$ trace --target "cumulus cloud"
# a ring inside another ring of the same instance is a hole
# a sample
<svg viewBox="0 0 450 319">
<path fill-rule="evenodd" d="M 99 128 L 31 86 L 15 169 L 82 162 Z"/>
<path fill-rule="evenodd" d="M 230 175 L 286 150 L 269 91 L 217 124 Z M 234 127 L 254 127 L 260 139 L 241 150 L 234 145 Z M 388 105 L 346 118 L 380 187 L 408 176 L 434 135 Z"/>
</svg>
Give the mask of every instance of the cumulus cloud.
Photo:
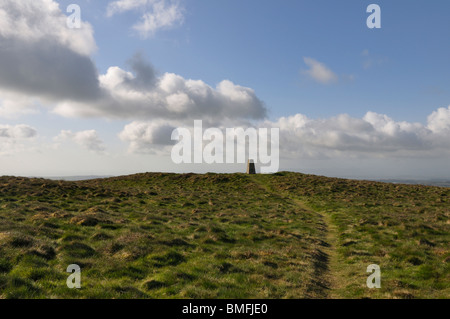
<svg viewBox="0 0 450 319">
<path fill-rule="evenodd" d="M 141 122 L 137 121 L 129 124 L 124 127 L 123 131 L 119 134 L 119 138 L 123 141 L 128 142 L 130 146 L 128 150 L 132 153 L 157 153 L 157 149 L 161 152 L 165 151 L 167 146 L 173 144 L 171 137 L 172 131 L 176 128 L 170 123 L 154 121 L 156 122 Z"/>
<path fill-rule="evenodd" d="M 69 29 L 66 24 L 67 17 L 63 14 L 56 2 L 51 0 L 19 1 L 5 0 L 0 2 L 0 87 L 4 90 L 22 93 L 26 95 L 33 95 L 50 100 L 73 99 L 86 101 L 98 97 L 100 92 L 97 71 L 89 56 L 96 50 L 92 27 L 87 22 L 81 22 L 81 29 Z"/>
<path fill-rule="evenodd" d="M 86 103 L 82 101 L 66 101 L 59 103 L 55 109 L 56 113 L 69 117 L 100 117 L 130 119 L 166 119 L 170 120 L 203 118 L 208 119 L 260 119 L 266 117 L 266 109 L 253 90 L 249 88 L 240 86 L 228 80 L 221 81 L 215 88 L 200 80 L 186 79 L 179 75 L 172 73 L 168 73 L 158 76 L 151 66 L 143 61 L 141 57 L 137 56 L 131 60 L 132 72 L 126 71 L 118 67 L 110 67 L 105 74 L 99 77 L 100 85 L 104 95 L 97 100 Z"/>
<path fill-rule="evenodd" d="M 34 140 L 37 135 L 36 129 L 28 125 L 22 124 L 13 126 L 9 125 L 0 125 L 0 156 L 6 156 L 26 150 L 28 143 Z"/>
<path fill-rule="evenodd" d="M 62 46 L 67 47 L 71 50 L 81 55 L 88 55 L 92 53 L 96 50 L 96 45 L 93 36 L 93 31 L 91 25 L 86 22 L 82 22 L 80 29 L 69 29 L 66 25 L 67 18 L 60 9 L 58 3 L 52 0 L 17 1 L 11 0 L 3 0 L 0 4 L 0 35 L 7 40 L 12 38 L 26 42 L 38 43 L 43 39 L 50 39 Z"/>
<path fill-rule="evenodd" d="M 83 21 L 80 29 L 71 29 L 66 26 L 67 18 L 54 0 L 38 0 L 30 2 L 6 0 L 0 3 L 0 85 L 0 116 L 13 116 L 16 108 L 16 114 L 25 113 L 30 110 L 30 106 L 36 106 L 36 100 L 50 106 L 58 114 L 69 117 L 99 117 L 113 119 L 145 120 L 163 118 L 172 120 L 200 118 L 241 120 L 264 118 L 266 114 L 265 108 L 252 89 L 240 86 L 228 80 L 224 80 L 213 87 L 200 80 L 186 79 L 179 75 L 172 73 L 157 74 L 153 67 L 138 54 L 129 61 L 130 70 L 125 70 L 116 66 L 110 67 L 105 74 L 99 75 L 89 55 L 96 49 L 91 26 Z M 146 5 L 159 9 L 160 1 L 136 1 L 114 1 L 110 7 L 110 15 Z M 15 100 L 24 103 L 14 103 Z"/>
<path fill-rule="evenodd" d="M 274 122 L 266 121 L 263 125 L 280 128 L 280 145 L 283 149 L 282 153 L 291 157 L 329 158 L 334 157 L 383 157 L 430 156 L 448 153 L 450 145 L 450 107 L 448 108 L 440 108 L 428 117 L 427 126 L 419 123 L 401 122 L 395 121 L 386 115 L 371 112 L 367 112 L 363 118 L 355 118 L 345 114 L 325 119 L 311 119 L 302 114 L 281 118 Z"/>
<path fill-rule="evenodd" d="M 98 136 L 97 132 L 94 130 L 88 130 L 76 132 L 73 132 L 69 130 L 62 130 L 58 136 L 54 139 L 58 146 L 65 142 L 69 141 L 73 141 L 78 145 L 87 150 L 99 153 L 105 152 L 105 147 L 103 143 Z"/>
<path fill-rule="evenodd" d="M 37 131 L 32 127 L 24 124 L 19 124 L 21 125 L 10 126 L 12 125 L 0 125 L 0 138 L 15 139 L 26 139 L 34 137 L 37 135 Z"/>
<path fill-rule="evenodd" d="M 303 73 L 311 78 L 315 81 L 322 84 L 327 84 L 339 81 L 338 80 L 338 76 L 330 69 L 324 64 L 312 58 L 304 57 L 304 62 L 309 68 L 308 70 L 304 70 Z"/>
<path fill-rule="evenodd" d="M 428 116 L 428 128 L 434 132 L 437 133 L 446 134 L 450 134 L 450 106 L 447 108 L 440 108 L 432 113 L 432 114 Z"/>
<path fill-rule="evenodd" d="M 171 147 L 177 142 L 171 139 L 173 131 L 178 128 L 186 128 L 193 134 L 194 119 L 186 118 L 187 119 L 169 120 L 163 119 L 144 121 L 134 121 L 126 125 L 122 131 L 118 135 L 121 140 L 129 144 L 129 153 L 162 154 L 166 155 L 170 153 Z M 231 128 L 240 127 L 244 128 L 253 127 L 250 122 L 238 120 L 220 120 L 216 119 L 210 120 L 206 119 L 202 119 L 202 125 L 204 130 L 211 128 L 217 128 L 225 132 L 226 128 Z"/>
<path fill-rule="evenodd" d="M 312 119 L 303 114 L 298 114 L 286 117 L 282 117 L 275 121 L 264 120 L 258 122 L 226 121 L 203 121 L 203 130 L 213 127 L 218 127 L 224 133 L 226 128 L 241 127 L 245 129 L 250 127 L 261 128 L 280 128 L 280 153 L 283 158 L 290 159 L 306 159 L 385 158 L 426 158 L 450 155 L 450 107 L 440 108 L 429 115 L 426 124 L 395 120 L 386 115 L 368 111 L 362 118 L 353 117 L 347 114 L 342 114 L 328 118 Z M 171 146 L 175 143 L 170 138 L 173 130 L 179 127 L 188 128 L 191 132 L 194 123 L 192 119 L 184 119 L 175 120 L 160 119 L 145 121 L 135 121 L 125 126 L 119 136 L 121 140 L 129 144 L 129 151 L 135 153 L 170 154 Z"/>
<path fill-rule="evenodd" d="M 5 91 L 0 90 L 0 118 L 16 118 L 20 115 L 37 113 L 36 108 L 39 103 L 35 98 L 21 94 Z"/>
<path fill-rule="evenodd" d="M 107 16 L 111 17 L 116 14 L 132 10 L 137 10 L 139 9 L 144 11 L 144 13 L 139 21 L 132 27 L 141 34 L 144 38 L 155 34 L 155 32 L 161 29 L 170 28 L 174 26 L 182 24 L 184 19 L 183 10 L 178 1 L 154 0 L 120 0 L 109 3 L 107 9 Z"/>
</svg>

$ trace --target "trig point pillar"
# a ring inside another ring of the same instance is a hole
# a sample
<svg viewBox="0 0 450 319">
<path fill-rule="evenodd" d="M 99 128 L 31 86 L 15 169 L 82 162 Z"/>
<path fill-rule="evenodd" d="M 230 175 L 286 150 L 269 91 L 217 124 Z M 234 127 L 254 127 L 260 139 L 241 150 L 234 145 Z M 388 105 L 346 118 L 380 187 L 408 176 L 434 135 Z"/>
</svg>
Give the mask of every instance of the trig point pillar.
<svg viewBox="0 0 450 319">
<path fill-rule="evenodd" d="M 247 174 L 256 174 L 255 165 L 254 161 L 252 160 L 248 160 L 247 167 Z"/>
</svg>

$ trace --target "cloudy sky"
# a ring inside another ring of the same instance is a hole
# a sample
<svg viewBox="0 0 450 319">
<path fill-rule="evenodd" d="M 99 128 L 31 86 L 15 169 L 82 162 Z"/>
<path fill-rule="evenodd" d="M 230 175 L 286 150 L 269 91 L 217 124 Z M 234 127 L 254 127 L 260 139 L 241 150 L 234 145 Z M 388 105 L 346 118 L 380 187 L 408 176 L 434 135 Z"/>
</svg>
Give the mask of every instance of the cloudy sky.
<svg viewBox="0 0 450 319">
<path fill-rule="evenodd" d="M 80 175 L 116 175 L 147 171 L 200 172 L 213 171 L 222 172 L 243 171 L 242 165 L 175 165 L 170 158 L 172 130 L 177 127 L 192 127 L 194 120 L 202 119 L 207 127 L 280 127 L 281 170 L 292 170 L 332 176 L 368 178 L 450 178 L 450 3 L 446 0 L 425 1 L 299 0 L 284 1 L 252 0 L 122 0 L 116 1 L 68 0 L 0 0 L 0 175 L 47 176 Z M 366 7 L 374 1 L 381 7 L 381 29 L 368 29 Z M 81 28 L 69 28 L 67 22 L 73 11 L 67 10 L 72 3 L 81 8 Z"/>
</svg>

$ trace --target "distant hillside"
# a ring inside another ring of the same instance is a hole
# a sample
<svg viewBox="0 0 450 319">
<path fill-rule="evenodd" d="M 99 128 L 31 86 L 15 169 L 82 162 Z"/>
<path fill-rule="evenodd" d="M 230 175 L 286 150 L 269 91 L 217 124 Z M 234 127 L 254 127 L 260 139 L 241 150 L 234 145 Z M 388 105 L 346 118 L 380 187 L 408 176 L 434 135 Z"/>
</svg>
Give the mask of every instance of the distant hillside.
<svg viewBox="0 0 450 319">
<path fill-rule="evenodd" d="M 45 177 L 46 179 L 53 180 L 75 181 L 89 180 L 96 179 L 113 177 L 111 176 L 105 176 L 88 175 L 84 175 L 82 176 L 57 176 Z"/>
<path fill-rule="evenodd" d="M 432 186 L 445 187 L 450 187 L 450 180 L 437 180 L 439 179 L 433 180 L 412 180 L 394 179 L 391 179 L 387 180 L 379 180 L 380 182 L 384 182 L 398 184 L 404 184 L 425 185 Z"/>
<path fill-rule="evenodd" d="M 450 298 L 450 221 L 449 188 L 414 185 L 403 185 L 322 177 L 297 173 L 283 172 L 271 175 L 218 174 L 182 174 L 150 173 L 82 181 L 59 181 L 32 178 L 0 177 L 0 298 L 320 298 Z M 82 289 L 68 289 L 66 267 L 74 263 L 81 267 Z M 367 267 L 372 263 L 381 267 L 381 289 L 370 289 L 366 287 Z"/>
<path fill-rule="evenodd" d="M 357 179 L 360 180 L 366 180 L 386 183 L 401 184 L 425 185 L 429 186 L 450 187 L 450 180 L 444 179 L 432 179 L 426 180 L 420 179 L 422 180 L 412 179 L 372 179 Z M 38 177 L 39 178 L 43 178 L 53 180 L 76 181 L 90 180 L 95 179 L 115 177 L 111 175 L 79 175 L 81 176 L 75 175 L 77 176 L 60 176 Z M 35 177 L 29 177 L 32 178 L 37 178 Z"/>
</svg>

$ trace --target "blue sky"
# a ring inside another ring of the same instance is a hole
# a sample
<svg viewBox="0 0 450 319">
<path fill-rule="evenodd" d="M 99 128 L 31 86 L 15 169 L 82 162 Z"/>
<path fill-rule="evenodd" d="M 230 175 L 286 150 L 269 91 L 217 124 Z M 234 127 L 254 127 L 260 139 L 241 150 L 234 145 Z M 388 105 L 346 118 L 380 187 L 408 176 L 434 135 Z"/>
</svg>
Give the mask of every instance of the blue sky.
<svg viewBox="0 0 450 319">
<path fill-rule="evenodd" d="M 91 31 L 84 25 L 80 30 L 64 30 L 70 36 L 78 31 L 76 47 L 69 48 L 90 59 L 100 76 L 107 74 L 110 66 L 133 72 L 130 61 L 139 52 L 142 61 L 150 65 L 159 80 L 167 74 L 175 74 L 186 80 L 200 80 L 213 89 L 224 80 L 229 80 L 235 85 L 253 90 L 252 113 L 230 119 L 237 125 L 270 121 L 273 126 L 280 126 L 280 119 L 302 114 L 310 122 L 305 126 L 296 120 L 281 129 L 286 135 L 286 149 L 303 149 L 283 162 L 282 168 L 311 171 L 338 176 L 349 176 L 343 163 L 356 158 L 362 163 L 357 177 L 389 177 L 401 166 L 401 176 L 416 176 L 419 169 L 425 173 L 419 177 L 437 177 L 443 171 L 450 171 L 447 139 L 450 135 L 450 25 L 448 1 L 365 1 L 357 0 L 335 1 L 273 1 L 135 0 L 135 10 L 117 10 L 108 16 L 108 9 L 116 3 L 134 3 L 130 0 L 110 1 L 57 1 L 62 15 L 69 15 L 65 10 L 71 2 L 80 5 L 82 21 L 91 25 Z M 98 172 L 112 175 L 144 170 L 202 171 L 209 168 L 167 166 L 167 145 L 155 144 L 157 132 L 156 125 L 188 125 L 195 119 L 194 112 L 174 119 L 170 113 L 154 116 L 155 109 L 150 109 L 143 114 L 125 110 L 110 112 L 100 103 L 81 105 L 76 101 L 62 111 L 59 107 L 66 99 L 49 91 L 41 93 L 19 84 L 10 84 L 6 78 L 0 82 L 0 100 L 6 105 L 10 95 L 32 98 L 38 102 L 18 107 L 22 112 L 16 112 L 12 106 L 2 113 L 0 103 L 0 125 L 11 130 L 18 125 L 27 125 L 35 130 L 30 139 L 4 140 L 0 160 L 6 174 L 59 174 L 68 175 Z M 158 4 L 165 10 L 174 8 L 176 17 L 145 33 L 133 29 L 145 15 L 154 15 Z M 381 29 L 368 29 L 366 8 L 373 2 L 381 7 Z M 118 137 L 127 125 L 139 123 L 148 125 L 147 136 Z M 353 123 L 366 122 L 373 126 L 368 132 L 361 132 L 348 128 L 341 117 L 345 113 Z M 9 41 L 16 36 L 11 30 L 19 26 L 0 24 L 0 40 Z M 382 123 L 365 117 L 368 111 L 390 118 Z M 7 14 L 12 14 L 13 1 L 7 1 L 0 8 Z M 90 164 L 74 168 L 76 153 Z M 314 66 L 325 69 L 325 78 L 314 76 Z M 355 140 L 368 142 L 368 151 L 355 146 Z M 82 46 L 89 46 L 91 36 L 97 47 L 85 53 Z M 62 46 L 68 46 L 59 35 L 48 35 Z M 39 159 L 19 166 L 17 162 L 25 157 Z M 331 145 L 323 139 L 338 135 L 339 141 Z M 131 152 L 129 143 L 133 142 L 143 148 Z M 0 63 L 9 54 L 3 48 L 0 52 Z M 55 61 L 70 64 L 72 60 L 57 57 Z M 268 113 L 266 117 L 255 116 L 262 108 Z M 54 165 L 45 164 L 48 158 L 59 162 Z M 211 169 L 232 171 L 236 168 L 215 168 Z M 23 13 L 23 19 L 37 18 Z M 220 118 L 207 117 L 214 124 Z M 35 145 L 38 151 L 27 147 L 29 143 Z M 432 122 L 427 118 L 437 111 Z M 95 115 L 89 114 L 89 108 L 95 109 Z M 17 45 L 10 50 L 21 50 L 21 46 Z M 73 135 L 60 133 L 68 130 Z M 118 108 L 127 106 L 118 102 Z M 317 133 L 320 127 L 324 135 Z"/>
<path fill-rule="evenodd" d="M 224 79 L 230 79 L 239 84 L 253 88 L 270 109 L 270 115 L 274 118 L 301 112 L 315 118 L 344 113 L 361 117 L 369 110 L 386 113 L 395 119 L 424 122 L 427 115 L 436 108 L 449 104 L 450 71 L 450 20 L 448 16 L 450 5 L 449 1 L 376 1 L 382 9 L 382 28 L 378 30 L 368 29 L 366 25 L 366 7 L 374 1 L 283 1 L 279 3 L 272 1 L 216 1 L 188 0 L 182 2 L 184 9 L 184 23 L 179 27 L 160 31 L 153 37 L 144 39 L 129 29 L 139 17 L 139 11 L 127 13 L 110 18 L 105 18 L 106 1 L 80 1 L 83 17 L 94 26 L 96 40 L 99 50 L 93 57 L 100 72 L 104 72 L 112 65 L 126 66 L 126 61 L 136 52 L 142 52 L 159 72 L 174 72 L 186 78 L 201 79 L 212 85 Z M 312 57 L 324 63 L 340 76 L 355 76 L 354 80 L 344 80 L 336 86 L 321 86 L 300 77 L 304 56 Z M 74 1 L 60 1 L 62 9 Z M 368 69 L 363 68 L 368 61 L 373 61 Z M 366 49 L 369 53 L 368 58 L 362 55 Z"/>
</svg>

